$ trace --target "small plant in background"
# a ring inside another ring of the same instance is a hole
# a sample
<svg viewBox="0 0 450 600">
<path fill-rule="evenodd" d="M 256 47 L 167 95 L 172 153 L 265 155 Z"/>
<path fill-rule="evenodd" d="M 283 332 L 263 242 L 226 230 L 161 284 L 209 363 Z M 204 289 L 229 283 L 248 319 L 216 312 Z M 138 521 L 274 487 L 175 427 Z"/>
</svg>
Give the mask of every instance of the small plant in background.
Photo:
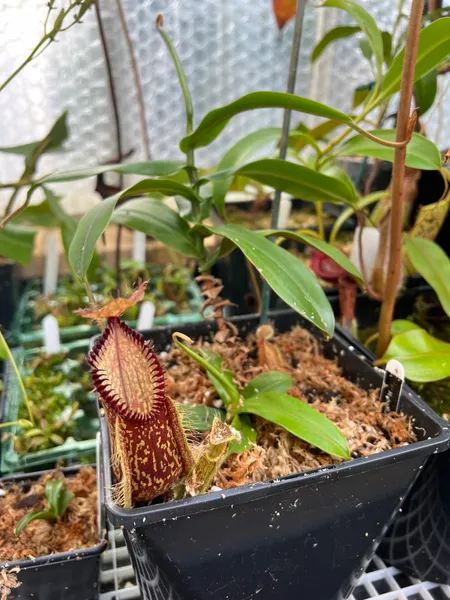
<svg viewBox="0 0 450 600">
<path fill-rule="evenodd" d="M 70 504 L 75 495 L 70 491 L 65 489 L 65 483 L 64 479 L 55 480 L 51 479 L 45 484 L 45 498 L 48 505 L 48 509 L 26 514 L 19 522 L 16 527 L 15 534 L 18 537 L 26 527 L 33 521 L 40 519 L 55 521 L 63 518 Z"/>
</svg>

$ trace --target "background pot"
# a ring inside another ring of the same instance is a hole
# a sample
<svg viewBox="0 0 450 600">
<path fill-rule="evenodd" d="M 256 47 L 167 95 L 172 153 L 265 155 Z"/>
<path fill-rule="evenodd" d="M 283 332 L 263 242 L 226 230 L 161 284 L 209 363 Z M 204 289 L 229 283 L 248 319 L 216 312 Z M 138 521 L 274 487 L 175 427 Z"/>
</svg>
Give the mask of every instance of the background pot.
<svg viewBox="0 0 450 600">
<path fill-rule="evenodd" d="M 99 592 L 100 557 L 107 545 L 104 533 L 104 520 L 100 506 L 101 492 L 99 488 L 99 505 L 98 518 L 100 543 L 90 548 L 50 555 L 33 559 L 1 563 L 0 570 L 18 567 L 20 570 L 17 576 L 22 585 L 11 592 L 7 599 L 22 600 L 97 600 Z M 42 471 L 28 475 L 14 475 L 6 477 L 1 480 L 3 484 L 13 483 L 25 487 L 32 481 L 36 480 L 46 472 Z M 68 476 L 77 472 L 80 467 L 64 469 L 64 473 Z M 100 488 L 102 478 L 98 476 L 98 485 Z"/>
<path fill-rule="evenodd" d="M 420 441 L 414 444 L 361 459 L 260 484 L 213 493 L 185 500 L 126 510 L 116 507 L 111 498 L 111 459 L 106 425 L 102 422 L 102 472 L 105 478 L 105 503 L 108 516 L 114 526 L 122 526 L 143 598 L 147 600 L 154 598 L 155 582 L 174 598 L 185 600 L 244 600 L 254 596 L 261 600 L 296 600 L 300 597 L 317 600 L 340 600 L 347 597 L 370 560 L 380 540 L 408 489 L 430 454 L 447 448 L 450 432 L 443 430 L 441 420 L 412 392 L 406 387 L 401 400 L 401 410 L 414 417 Z M 339 331 L 330 343 L 321 341 L 326 356 L 337 358 L 346 376 L 366 387 L 380 386 L 381 376 L 365 358 L 369 355 Z M 287 331 L 295 322 L 310 328 L 293 310 L 272 314 L 277 331 Z M 150 330 L 145 336 L 152 340 L 159 352 L 170 344 L 174 328 Z M 258 326 L 258 315 L 232 319 L 244 335 Z M 205 323 L 181 328 L 191 339 L 207 335 L 214 325 Z"/>
</svg>

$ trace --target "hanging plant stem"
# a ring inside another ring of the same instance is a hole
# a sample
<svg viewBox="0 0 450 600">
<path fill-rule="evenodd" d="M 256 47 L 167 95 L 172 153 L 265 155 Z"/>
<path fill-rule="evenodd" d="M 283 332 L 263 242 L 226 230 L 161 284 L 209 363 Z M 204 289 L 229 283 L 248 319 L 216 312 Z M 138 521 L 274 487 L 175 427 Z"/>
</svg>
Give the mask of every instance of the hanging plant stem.
<svg viewBox="0 0 450 600">
<path fill-rule="evenodd" d="M 379 336 L 377 344 L 377 356 L 382 356 L 388 347 L 397 289 L 401 268 L 401 253 L 403 200 L 406 151 L 406 147 L 395 148 L 392 177 L 392 204 L 391 208 L 389 262 L 387 278 L 379 323 Z M 396 133 L 396 141 L 407 140 L 409 128 L 410 114 L 413 92 L 416 61 L 419 37 L 424 4 L 424 0 L 413 0 L 411 10 L 406 43 L 400 94 Z"/>
<path fill-rule="evenodd" d="M 297 4 L 290 62 L 287 87 L 287 92 L 294 95 L 299 57 L 306 0 L 297 0 Z M 280 145 L 279 158 L 285 160 L 289 141 L 289 136 L 291 116 L 291 110 L 287 109 L 284 112 L 281 140 Z M 269 309 L 271 292 L 269 284 L 264 279 L 262 292 L 260 323 L 264 325 L 267 321 L 267 314 Z M 276 190 L 272 208 L 271 223 L 271 229 L 278 229 L 281 194 L 281 190 Z"/>
</svg>

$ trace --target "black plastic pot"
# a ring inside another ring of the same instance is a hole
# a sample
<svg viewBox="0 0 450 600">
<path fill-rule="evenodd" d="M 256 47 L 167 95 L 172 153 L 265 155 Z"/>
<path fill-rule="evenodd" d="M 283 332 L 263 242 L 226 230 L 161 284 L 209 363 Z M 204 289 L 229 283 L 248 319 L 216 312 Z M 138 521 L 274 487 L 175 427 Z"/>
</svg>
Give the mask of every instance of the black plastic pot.
<svg viewBox="0 0 450 600">
<path fill-rule="evenodd" d="M 108 517 L 114 525 L 122 527 L 143 598 L 154 599 L 157 587 L 164 589 L 167 596 L 181 600 L 300 600 L 340 600 L 347 598 L 368 563 L 409 488 L 430 454 L 444 450 L 449 444 L 449 431 L 443 429 L 441 420 L 407 387 L 401 397 L 401 410 L 414 418 L 419 441 L 411 445 L 333 466 L 286 477 L 279 480 L 212 493 L 189 499 L 131 509 L 120 509 L 111 498 L 111 457 L 106 424 L 102 423 L 101 471 L 104 476 L 105 504 Z M 338 332 L 331 342 L 321 342 L 326 356 L 336 357 L 348 378 L 367 388 L 381 385 L 381 373 L 372 367 L 363 348 L 357 347 L 346 334 Z M 271 314 L 277 331 L 288 331 L 296 323 L 311 329 L 293 310 Z M 164 350 L 171 342 L 172 328 L 148 331 L 146 337 L 153 341 L 157 351 Z M 232 319 L 243 335 L 257 327 L 259 317 L 253 315 Z M 208 335 L 213 326 L 208 322 L 179 329 L 192 338 Z"/>
<path fill-rule="evenodd" d="M 11 262 L 0 264 L 0 296 L 1 300 L 0 305 L 0 328 L 3 330 L 8 331 L 12 323 L 17 304 L 18 292 L 18 282 L 16 276 L 16 265 Z"/>
<path fill-rule="evenodd" d="M 102 541 L 95 546 L 90 548 L 45 556 L 34 559 L 0 563 L 0 570 L 20 568 L 17 577 L 21 585 L 10 593 L 7 599 L 26 600 L 98 600 L 99 594 L 100 557 L 107 545 L 103 530 L 104 520 L 101 509 L 100 500 L 102 493 L 99 488 L 99 530 Z M 3 485 L 16 484 L 26 487 L 30 481 L 36 481 L 45 471 L 30 474 L 14 475 L 0 479 Z M 64 470 L 65 474 L 69 475 L 77 472 L 80 467 L 72 467 Z M 100 489 L 102 478 L 98 477 L 99 487 Z"/>
</svg>

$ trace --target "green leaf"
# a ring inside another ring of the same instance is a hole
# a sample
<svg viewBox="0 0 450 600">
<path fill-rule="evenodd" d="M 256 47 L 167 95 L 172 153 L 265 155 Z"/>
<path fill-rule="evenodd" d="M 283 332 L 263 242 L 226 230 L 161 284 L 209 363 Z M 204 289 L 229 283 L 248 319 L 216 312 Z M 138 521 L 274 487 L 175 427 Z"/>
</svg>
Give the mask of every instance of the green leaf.
<svg viewBox="0 0 450 600">
<path fill-rule="evenodd" d="M 254 153 L 261 148 L 279 139 L 281 135 L 281 128 L 265 128 L 254 132 L 241 139 L 226 152 L 217 166 L 217 171 L 221 171 L 233 168 L 242 164 Z M 214 203 L 221 216 L 225 217 L 224 203 L 225 205 L 225 198 L 233 182 L 234 176 L 229 177 L 218 181 L 214 181 L 213 186 L 213 197 Z"/>
<path fill-rule="evenodd" d="M 415 73 L 415 81 L 417 81 L 439 66 L 447 57 L 450 53 L 450 18 L 439 18 L 420 31 L 420 34 Z M 380 94 L 377 100 L 377 105 L 388 96 L 397 92 L 400 90 L 404 56 L 404 48 L 394 59 L 384 78 Z"/>
<path fill-rule="evenodd" d="M 337 427 L 326 417 L 310 405 L 286 394 L 273 392 L 265 392 L 244 400 L 239 410 L 242 413 L 249 413 L 254 414 L 283 427 L 292 434 L 329 454 L 346 459 L 351 457 L 347 442 Z"/>
<path fill-rule="evenodd" d="M 10 355 L 10 353 L 9 348 L 5 339 L 3 335 L 0 330 L 0 360 L 8 360 Z"/>
<path fill-rule="evenodd" d="M 65 111 L 56 121 L 45 138 L 39 141 L 33 142 L 27 144 L 10 147 L 0 147 L 0 152 L 10 153 L 24 156 L 27 166 L 37 153 L 40 154 L 47 152 L 53 152 L 59 150 L 63 143 L 68 138 L 67 119 L 67 112 Z"/>
<path fill-rule="evenodd" d="M 444 311 L 450 318 L 450 260 L 442 248 L 432 241 L 427 239 L 422 238 L 408 237 L 406 244 L 406 249 L 408 257 L 416 270 L 427 282 L 432 287 L 436 293 Z"/>
<path fill-rule="evenodd" d="M 160 200 L 153 198 L 139 198 L 127 202 L 116 209 L 113 214 L 111 220 L 112 223 L 124 225 L 127 227 L 143 232 L 149 236 L 164 243 L 167 246 L 187 256 L 199 258 L 199 253 L 192 240 L 189 236 L 189 224 L 177 213 L 167 206 Z"/>
<path fill-rule="evenodd" d="M 396 336 L 403 333 L 417 329 L 422 329 L 418 325 L 408 320 L 404 319 L 393 320 L 391 327 L 391 335 Z"/>
<path fill-rule="evenodd" d="M 418 133 L 414 132 L 411 140 L 407 147 L 406 158 L 406 165 L 410 167 L 425 170 L 439 170 L 441 167 L 441 156 L 437 147 L 432 141 Z M 354 156 L 365 156 L 393 162 L 395 149 L 381 145 L 376 142 L 369 139 L 362 135 L 358 134 L 351 138 L 339 148 L 339 155 Z M 370 132 L 383 140 L 391 141 L 395 141 L 396 130 L 383 129 L 385 130 L 374 130 Z"/>
<path fill-rule="evenodd" d="M 235 440 L 229 443 L 228 450 L 228 455 L 241 453 L 253 447 L 257 439 L 257 431 L 253 428 L 250 417 L 251 416 L 244 414 L 234 416 L 230 426 L 237 430 L 241 435 L 241 442 L 235 441 Z"/>
<path fill-rule="evenodd" d="M 356 203 L 358 199 L 357 192 L 354 185 L 352 180 L 348 174 L 345 169 L 337 164 L 327 162 L 320 170 L 321 173 L 328 176 L 338 180 L 346 186 L 348 190 L 350 196 L 352 200 L 352 206 Z"/>
<path fill-rule="evenodd" d="M 416 382 L 427 382 L 438 381 L 446 378 L 450 376 L 450 344 L 444 342 L 433 337 L 424 330 L 419 328 L 408 331 L 394 337 L 391 341 L 385 354 L 379 362 L 384 363 L 391 359 L 399 360 L 402 364 L 405 370 L 405 374 L 406 378 Z"/>
<path fill-rule="evenodd" d="M 213 384 L 223 402 L 225 407 L 229 408 L 238 396 L 239 392 L 234 381 L 233 375 L 231 371 L 223 367 L 223 358 L 217 353 L 208 349 L 202 349 L 201 354 L 216 370 L 222 374 L 222 378 L 218 379 L 213 371 L 208 371 L 208 377 Z M 228 385 L 224 387 L 223 380 L 227 381 Z M 228 391 L 232 389 L 233 390 L 232 394 Z"/>
<path fill-rule="evenodd" d="M 383 54 L 384 60 L 387 66 L 391 65 L 392 59 L 392 36 L 390 32 L 386 31 L 382 31 L 383 50 Z"/>
<path fill-rule="evenodd" d="M 57 221 L 47 201 L 44 201 L 40 203 L 41 204 L 29 206 L 13 219 L 15 224 L 22 223 L 28 223 L 40 227 L 53 227 L 57 226 Z"/>
<path fill-rule="evenodd" d="M 367 38 L 363 38 L 359 40 L 358 44 L 361 51 L 363 55 L 366 59 L 370 61 L 373 55 L 373 51 L 371 46 L 370 43 Z"/>
<path fill-rule="evenodd" d="M 251 93 L 227 105 L 209 112 L 203 119 L 197 128 L 192 133 L 181 140 L 180 147 L 183 152 L 196 148 L 205 146 L 212 142 L 221 132 L 233 116 L 250 110 L 266 108 L 283 108 L 306 113 L 325 118 L 337 120 L 342 123 L 353 124 L 352 119 L 347 115 L 322 103 L 298 96 L 279 92 L 262 91 Z"/>
<path fill-rule="evenodd" d="M 209 431 L 215 418 L 220 418 L 223 422 L 225 419 L 225 411 L 204 405 L 183 404 L 175 403 L 182 425 L 185 430 L 205 431 Z"/>
<path fill-rule="evenodd" d="M 322 6 L 325 7 L 333 7 L 341 9 L 349 13 L 365 33 L 376 58 L 377 70 L 381 74 L 381 65 L 383 61 L 383 42 L 382 35 L 373 17 L 359 4 L 350 0 L 326 0 Z"/>
<path fill-rule="evenodd" d="M 313 169 L 279 159 L 261 159 L 238 169 L 237 173 L 279 190 L 289 193 L 304 200 L 313 201 L 321 201 L 342 204 L 351 204 L 356 201 L 356 197 L 345 183 L 336 178 L 328 176 Z"/>
<path fill-rule="evenodd" d="M 297 240 L 318 250 L 332 259 L 340 266 L 352 276 L 353 276 L 360 285 L 364 287 L 364 281 L 359 271 L 345 254 L 340 250 L 331 244 L 310 235 L 297 233 L 289 230 L 266 230 L 258 232 L 258 234 L 266 236 L 277 236 L 289 239 Z"/>
<path fill-rule="evenodd" d="M 115 195 L 101 202 L 84 215 L 80 221 L 71 242 L 68 254 L 68 261 L 74 273 L 79 279 L 84 280 L 92 260 L 97 242 L 105 230 L 109 223 L 119 196 Z"/>
<path fill-rule="evenodd" d="M 233 380 L 228 376 L 229 371 L 222 371 L 220 366 L 217 363 L 217 359 L 213 357 L 215 365 L 211 364 L 208 360 L 180 341 L 181 335 L 176 333 L 173 336 L 175 343 L 189 356 L 206 370 L 208 374 L 212 376 L 212 380 L 214 384 L 218 383 L 218 388 L 216 388 L 223 401 L 226 406 L 236 407 L 239 401 L 240 394 Z"/>
<path fill-rule="evenodd" d="M 293 378 L 289 375 L 285 373 L 277 371 L 270 371 L 261 374 L 251 379 L 243 389 L 242 394 L 244 398 L 249 398 L 254 395 L 265 392 L 274 392 L 285 393 L 293 386 Z"/>
<path fill-rule="evenodd" d="M 419 116 L 424 115 L 433 105 L 437 92 L 437 70 L 435 69 L 425 75 L 415 83 L 414 90 L 416 104 L 419 110 Z"/>
<path fill-rule="evenodd" d="M 10 224 L 7 224 L 4 228 L 0 230 L 0 256 L 10 259 L 20 264 L 25 265 L 29 263 L 32 259 L 36 232 L 31 229 L 22 226 Z"/>
<path fill-rule="evenodd" d="M 49 174 L 40 180 L 41 184 L 49 183 L 73 181 L 92 177 L 107 172 L 113 172 L 121 174 L 133 174 L 147 176 L 160 176 L 164 177 L 178 172 L 186 165 L 181 161 L 171 161 L 155 160 L 155 161 L 132 163 L 106 165 L 94 167 L 89 167 L 65 172 Z"/>
<path fill-rule="evenodd" d="M 59 517 L 63 517 L 70 503 L 74 497 L 74 495 L 71 491 L 63 489 L 59 494 L 58 503 L 58 508 L 57 513 Z"/>
<path fill-rule="evenodd" d="M 64 479 L 54 480 L 52 479 L 46 482 L 45 489 L 45 493 L 46 499 L 51 508 L 56 515 L 59 515 L 58 509 L 59 505 L 59 500 L 64 484 Z"/>
<path fill-rule="evenodd" d="M 239 247 L 246 257 L 250 261 L 279 297 L 300 314 L 319 328 L 328 336 L 332 336 L 334 329 L 334 315 L 325 293 L 312 273 L 301 260 L 254 232 L 249 231 L 238 225 L 225 225 L 211 229 L 212 232 L 229 239 Z"/>
<path fill-rule="evenodd" d="M 352 108 L 356 108 L 361 104 L 363 103 L 370 93 L 371 90 L 369 86 L 359 86 L 361 87 L 355 89 L 353 97 Z"/>
<path fill-rule="evenodd" d="M 28 513 L 21 518 L 16 527 L 15 531 L 15 535 L 19 536 L 28 524 L 35 520 L 41 519 L 52 520 L 56 519 L 56 514 L 52 511 L 40 511 L 38 512 Z"/>
<path fill-rule="evenodd" d="M 58 222 L 61 231 L 61 235 L 66 256 L 68 257 L 69 249 L 77 228 L 77 223 L 75 219 L 67 213 L 65 212 L 60 203 L 60 199 L 49 189 L 43 186 L 44 191 L 48 205 L 54 216 Z"/>
<path fill-rule="evenodd" d="M 311 57 L 311 62 L 315 62 L 323 52 L 327 48 L 329 44 L 337 40 L 347 38 L 352 36 L 362 30 L 359 26 L 339 26 L 328 31 L 324 36 L 314 48 Z"/>
</svg>

